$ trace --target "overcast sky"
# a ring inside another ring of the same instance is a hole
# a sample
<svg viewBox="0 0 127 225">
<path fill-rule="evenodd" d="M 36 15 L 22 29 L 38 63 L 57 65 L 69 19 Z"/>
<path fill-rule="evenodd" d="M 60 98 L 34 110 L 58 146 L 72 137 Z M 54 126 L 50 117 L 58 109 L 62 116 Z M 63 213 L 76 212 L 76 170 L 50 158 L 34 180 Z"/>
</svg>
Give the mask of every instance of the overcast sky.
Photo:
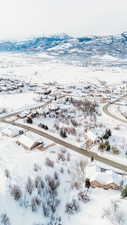
<svg viewBox="0 0 127 225">
<path fill-rule="evenodd" d="M 8 38 L 21 38 L 40 35 L 44 35 L 58 33 L 66 33 L 75 36 L 82 36 L 94 34 L 100 34 L 98 35 L 119 33 L 127 30 L 127 0 L 0 0 L 0 39 Z"/>
</svg>

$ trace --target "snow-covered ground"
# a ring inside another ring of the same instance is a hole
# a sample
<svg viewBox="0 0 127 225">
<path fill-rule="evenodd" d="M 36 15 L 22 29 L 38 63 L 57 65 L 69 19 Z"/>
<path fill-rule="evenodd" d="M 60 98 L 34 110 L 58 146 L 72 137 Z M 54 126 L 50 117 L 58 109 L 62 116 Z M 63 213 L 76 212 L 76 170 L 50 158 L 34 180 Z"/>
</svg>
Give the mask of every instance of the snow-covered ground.
<svg viewBox="0 0 127 225">
<path fill-rule="evenodd" d="M 19 109 L 24 108 L 24 109 L 27 108 L 32 105 L 36 103 L 35 102 L 33 99 L 33 93 L 31 93 L 27 92 L 29 93 L 24 93 L 10 94 L 12 95 L 6 94 L 0 95 L 0 108 L 4 108 L 5 109 L 9 112 L 15 111 Z"/>
<path fill-rule="evenodd" d="M 103 71 L 102 70 L 98 71 L 96 71 L 94 67 L 90 69 L 85 67 L 80 67 L 73 65 L 62 64 L 61 62 L 56 62 L 59 61 L 54 59 L 50 56 L 45 55 L 47 54 L 42 53 L 38 54 L 13 53 L 0 53 L 2 56 L 1 55 L 0 70 L 0 74 L 3 78 L 10 77 L 16 78 L 20 80 L 30 81 L 35 82 L 39 84 L 44 82 L 48 82 L 55 81 L 65 83 L 69 82 L 70 84 L 85 81 L 92 81 L 96 82 L 98 79 L 104 81 L 106 81 L 111 84 L 112 83 L 118 83 L 122 80 L 126 80 L 127 76 L 126 74 L 126 70 L 120 69 L 115 70 L 110 68 Z"/>
<path fill-rule="evenodd" d="M 18 137 L 12 138 L 2 135 L 2 131 L 6 129 L 8 125 L 0 122 L 0 168 L 1 174 L 0 197 L 0 225 L 64 225 L 100 225 L 127 225 L 126 212 L 126 200 L 121 199 L 121 191 L 111 190 L 105 190 L 101 188 L 89 188 L 87 199 L 84 204 L 79 198 L 79 192 L 84 191 L 85 178 L 95 179 L 105 183 L 111 181 L 114 176 L 117 184 L 127 184 L 127 177 L 114 173 L 113 169 L 96 162 L 92 163 L 88 159 L 58 145 L 51 146 L 47 149 L 43 151 L 35 149 L 31 150 L 26 150 L 20 145 L 16 144 Z M 106 97 L 108 102 L 111 96 L 116 98 L 120 91 L 113 96 L 112 91 L 120 87 L 122 81 L 127 81 L 126 71 L 122 70 L 107 69 L 97 71 L 94 67 L 90 69 L 62 63 L 54 58 L 43 53 L 30 54 L 20 53 L 0 53 L 1 58 L 0 65 L 0 77 L 7 78 L 29 82 L 40 86 L 47 85 L 43 83 L 50 82 L 49 86 L 52 90 L 55 86 L 51 82 L 56 82 L 56 88 L 56 93 L 62 94 L 64 89 L 68 94 L 71 89 L 71 94 L 78 95 L 80 98 L 83 94 L 89 100 L 93 99 L 98 101 L 100 113 L 97 117 L 96 126 L 102 124 L 102 130 L 109 127 L 113 133 L 109 140 L 111 144 L 119 147 L 121 152 L 120 156 L 113 156 L 109 153 L 98 153 L 110 158 L 116 159 L 122 163 L 126 163 L 125 151 L 127 151 L 126 134 L 127 126 L 114 120 L 105 114 L 102 110 L 103 104 L 100 103 L 101 98 Z M 0 94 L 0 108 L 5 108 L 9 112 L 16 111 L 22 108 L 27 108 L 38 103 L 34 101 L 34 96 L 32 92 L 26 91 L 22 93 Z M 55 120 L 49 119 L 39 118 L 34 120 L 36 126 L 39 122 L 46 123 L 51 129 Z M 40 139 L 48 146 L 51 142 L 43 138 Z M 80 162 L 83 161 L 85 166 L 83 172 Z M 56 190 L 51 191 L 51 185 L 56 185 Z M 70 138 L 69 141 L 76 144 L 75 138 Z M 33 133 L 27 132 L 25 134 L 32 138 Z M 100 167 L 107 170 L 106 172 L 101 172 Z M 83 126 L 82 133 L 82 138 L 85 138 Z M 81 183 L 79 189 L 77 189 L 77 183 Z M 62 99 L 59 107 L 67 107 L 62 105 Z M 43 91 L 42 86 L 37 89 Z M 94 96 L 100 93 L 101 97 Z M 111 111 L 116 114 L 116 109 Z M 75 116 L 79 119 L 78 112 Z M 84 122 L 80 117 L 80 122 Z M 110 89 L 105 93 L 109 87 Z M 62 90 L 57 88 L 63 88 Z"/>
<path fill-rule="evenodd" d="M 42 208 L 42 203 L 46 205 L 50 203 L 48 203 L 48 199 L 49 195 L 48 190 L 42 191 L 43 199 L 41 197 L 37 192 L 38 189 L 34 186 L 31 195 L 28 191 L 25 186 L 28 181 L 28 177 L 33 182 L 37 177 L 41 177 L 46 189 L 47 182 L 46 177 L 47 175 L 53 178 L 55 173 L 57 173 L 59 184 L 57 191 L 57 197 L 60 202 L 57 209 L 54 213 L 54 217 L 61 217 L 61 223 L 55 223 L 66 225 L 72 224 L 76 225 L 77 223 L 82 225 L 86 225 L 94 223 L 95 224 L 99 224 L 108 225 L 112 224 L 112 217 L 111 220 L 104 216 L 106 209 L 110 208 L 111 201 L 119 201 L 120 214 L 122 207 L 123 218 L 125 217 L 124 213 L 125 201 L 120 199 L 120 191 L 109 191 L 97 188 L 95 189 L 90 188 L 88 195 L 90 200 L 84 203 L 78 200 L 77 196 L 79 192 L 83 190 L 82 187 L 78 190 L 72 187 L 73 182 L 79 179 L 80 171 L 77 170 L 79 164 L 81 160 L 85 162 L 86 167 L 84 171 L 84 176 L 83 181 L 87 177 L 91 178 L 96 177 L 99 172 L 94 164 L 92 165 L 88 159 L 84 158 L 77 154 L 70 151 L 70 150 L 61 148 L 60 146 L 54 146 L 45 151 L 34 150 L 30 151 L 26 150 L 15 143 L 15 139 L 5 137 L 0 135 L 1 146 L 0 151 L 0 161 L 1 181 L 1 185 L 0 192 L 1 200 L 0 219 L 2 218 L 2 214 L 6 214 L 9 219 L 10 223 L 8 224 L 17 225 L 22 225 L 23 223 L 28 225 L 43 224 L 52 224 L 51 218 L 52 215 L 50 207 L 48 208 L 50 215 L 49 217 L 44 216 Z M 74 215 L 66 213 L 66 204 L 71 202 L 73 199 L 77 199 L 77 208 L 76 213 L 74 209 Z M 17 200 L 15 200 L 13 194 L 10 193 L 15 185 L 20 189 L 21 193 L 21 197 Z M 32 209 L 31 202 L 34 197 L 37 197 L 42 200 L 41 205 L 37 206 L 37 209 Z M 107 175 L 103 173 L 103 179 L 107 179 Z M 45 163 L 47 159 L 51 160 L 50 164 Z M 59 158 L 59 154 L 63 154 L 61 160 Z M 120 175 L 119 182 L 122 178 Z M 121 224 L 127 224 L 126 222 Z M 31 185 L 36 185 L 32 183 Z"/>
</svg>

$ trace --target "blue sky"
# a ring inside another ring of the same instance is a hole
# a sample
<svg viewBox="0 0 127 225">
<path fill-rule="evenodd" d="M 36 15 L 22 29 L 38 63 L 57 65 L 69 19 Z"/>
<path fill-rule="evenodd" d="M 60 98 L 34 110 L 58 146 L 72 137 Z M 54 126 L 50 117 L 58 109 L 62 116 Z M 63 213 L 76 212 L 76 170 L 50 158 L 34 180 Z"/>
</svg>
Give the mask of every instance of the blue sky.
<svg viewBox="0 0 127 225">
<path fill-rule="evenodd" d="M 22 38 L 26 37 L 59 33 L 66 33 L 75 36 L 82 36 L 96 34 L 102 35 L 119 33 L 127 30 L 127 0 L 0 0 L 0 39 L 18 38 Z"/>
</svg>

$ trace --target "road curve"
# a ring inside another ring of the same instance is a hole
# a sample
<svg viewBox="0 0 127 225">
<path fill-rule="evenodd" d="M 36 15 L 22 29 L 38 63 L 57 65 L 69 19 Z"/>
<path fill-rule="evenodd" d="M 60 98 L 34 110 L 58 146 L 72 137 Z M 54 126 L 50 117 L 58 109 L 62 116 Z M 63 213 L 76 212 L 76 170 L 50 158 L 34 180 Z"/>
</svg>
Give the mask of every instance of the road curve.
<svg viewBox="0 0 127 225">
<path fill-rule="evenodd" d="M 95 160 L 100 161 L 100 162 L 115 168 L 118 169 L 123 170 L 121 171 L 127 172 L 127 166 L 120 163 L 114 161 L 110 159 L 108 159 L 93 152 L 88 151 L 72 144 L 67 142 L 64 140 L 60 138 L 58 138 L 50 134 L 40 130 L 41 129 L 34 128 L 34 127 L 19 123 L 11 121 L 3 120 L 1 120 L 1 122 L 13 125 L 14 126 L 22 128 L 28 130 L 41 136 L 42 137 L 46 138 L 60 145 L 70 149 L 85 156 L 90 157 L 94 157 Z"/>
<path fill-rule="evenodd" d="M 126 97 L 127 97 L 127 94 L 117 99 L 110 103 L 107 103 L 107 104 L 103 106 L 103 112 L 107 115 L 114 119 L 115 119 L 120 122 L 125 123 L 127 123 L 127 120 L 122 119 L 111 113 L 109 110 L 110 105 L 114 104 L 120 100 L 121 100 Z"/>
</svg>

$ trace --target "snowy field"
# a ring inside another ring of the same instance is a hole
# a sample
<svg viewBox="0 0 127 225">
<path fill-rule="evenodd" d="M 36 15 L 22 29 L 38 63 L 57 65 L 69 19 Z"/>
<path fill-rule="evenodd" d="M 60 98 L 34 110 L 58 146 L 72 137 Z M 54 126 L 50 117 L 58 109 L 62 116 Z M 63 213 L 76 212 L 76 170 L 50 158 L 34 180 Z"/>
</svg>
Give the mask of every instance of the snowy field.
<svg viewBox="0 0 127 225">
<path fill-rule="evenodd" d="M 0 95 L 0 108 L 3 108 L 7 110 L 7 112 L 10 112 L 22 109 L 22 108 L 24 109 L 30 107 L 30 106 L 35 104 L 35 101 L 33 99 L 33 94 L 28 92 L 29 93 L 25 93 L 11 94 L 12 95 L 6 94 Z"/>
<path fill-rule="evenodd" d="M 118 70 L 112 69 L 104 69 L 104 72 L 101 68 L 100 71 L 96 71 L 94 68 L 88 69 L 84 67 L 80 67 L 73 65 L 69 65 L 60 63 L 59 61 L 52 57 L 47 55 L 44 53 L 33 54 L 17 53 L 0 53 L 1 54 L 2 54 L 0 62 L 0 74 L 3 78 L 10 77 L 18 79 L 27 81 L 31 81 L 39 84 L 43 84 L 43 82 L 48 82 L 55 81 L 64 83 L 68 82 L 71 83 L 75 83 L 85 81 L 92 81 L 96 82 L 98 79 L 104 81 L 104 80 L 111 84 L 112 83 L 118 83 L 122 80 L 126 80 L 127 78 L 126 70 L 116 69 Z"/>
</svg>

